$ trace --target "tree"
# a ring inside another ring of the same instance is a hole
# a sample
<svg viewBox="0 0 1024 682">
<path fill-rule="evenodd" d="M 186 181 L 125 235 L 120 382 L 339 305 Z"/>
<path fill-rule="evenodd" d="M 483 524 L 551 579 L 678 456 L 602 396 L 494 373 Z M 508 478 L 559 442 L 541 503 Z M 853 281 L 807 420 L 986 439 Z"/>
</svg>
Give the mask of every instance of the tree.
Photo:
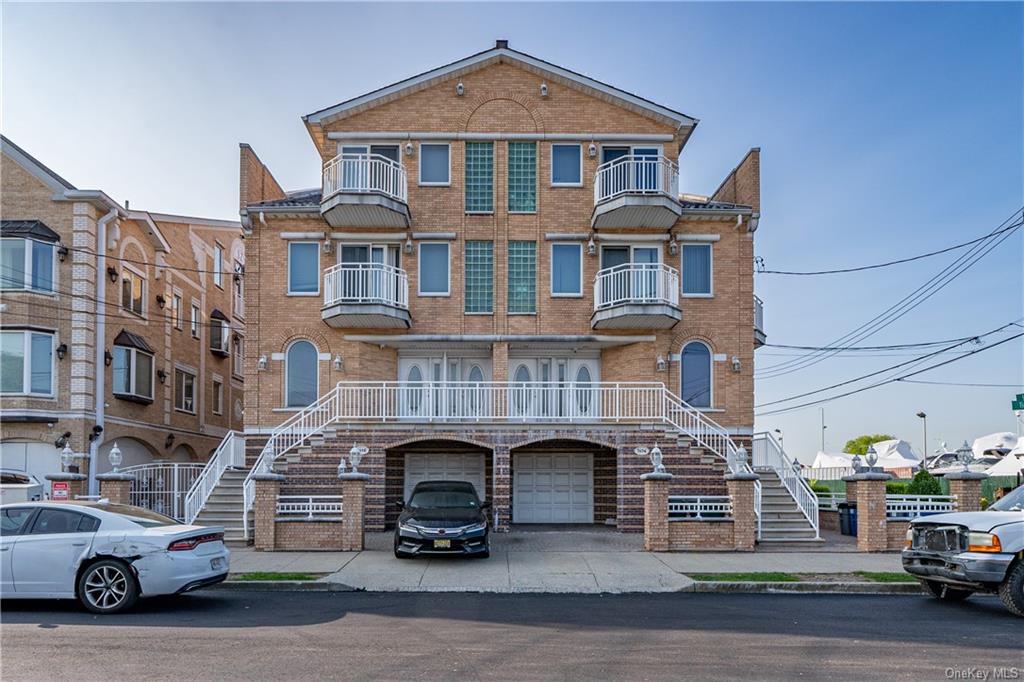
<svg viewBox="0 0 1024 682">
<path fill-rule="evenodd" d="M 942 487 L 940 481 L 925 470 L 921 470 L 916 474 L 911 482 L 907 487 L 906 494 L 913 495 L 942 495 Z"/>
<path fill-rule="evenodd" d="M 869 446 L 875 443 L 888 440 L 894 440 L 894 436 L 883 434 L 868 435 L 866 434 L 847 441 L 844 447 L 843 452 L 851 454 L 856 454 L 863 457 L 866 453 Z"/>
</svg>

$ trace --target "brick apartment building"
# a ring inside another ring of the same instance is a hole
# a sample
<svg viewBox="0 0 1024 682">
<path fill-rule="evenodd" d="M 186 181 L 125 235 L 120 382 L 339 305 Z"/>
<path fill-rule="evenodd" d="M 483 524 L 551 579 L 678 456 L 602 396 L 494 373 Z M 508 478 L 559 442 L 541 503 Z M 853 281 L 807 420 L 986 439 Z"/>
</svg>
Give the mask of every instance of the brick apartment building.
<svg viewBox="0 0 1024 682">
<path fill-rule="evenodd" d="M 679 194 L 677 161 L 698 122 L 689 116 L 513 49 L 501 40 L 493 48 L 303 117 L 323 164 L 322 188 L 285 192 L 250 146 L 241 144 L 240 202 L 247 249 L 245 433 L 250 465 L 272 466 L 286 476 L 281 494 L 336 494 L 338 461 L 356 444 L 369 448 L 358 469 L 372 475 L 366 490 L 366 528 L 380 530 L 395 522 L 395 505 L 417 481 L 439 478 L 469 479 L 494 506 L 494 524 L 569 523 L 614 525 L 625 532 L 643 529 L 643 491 L 638 477 L 652 465 L 634 449 L 659 445 L 676 494 L 724 494 L 724 457 L 740 443 L 749 447 L 753 424 L 753 353 L 764 340 L 753 284 L 753 240 L 759 217 L 759 149 L 749 151 L 709 197 Z"/>
<path fill-rule="evenodd" d="M 122 207 L 101 191 L 77 189 L 5 137 L 2 141 L 0 253 L 0 335 L 3 341 L 0 362 L 0 466 L 43 476 L 61 471 L 61 450 L 67 442 L 76 454 L 88 454 L 76 464 L 91 477 L 111 469 L 107 456 L 115 440 L 123 454 L 123 467 L 159 460 L 204 462 L 229 430 L 241 429 L 243 405 L 242 347 L 245 315 L 241 273 L 245 260 L 240 223 L 155 213 Z"/>
</svg>

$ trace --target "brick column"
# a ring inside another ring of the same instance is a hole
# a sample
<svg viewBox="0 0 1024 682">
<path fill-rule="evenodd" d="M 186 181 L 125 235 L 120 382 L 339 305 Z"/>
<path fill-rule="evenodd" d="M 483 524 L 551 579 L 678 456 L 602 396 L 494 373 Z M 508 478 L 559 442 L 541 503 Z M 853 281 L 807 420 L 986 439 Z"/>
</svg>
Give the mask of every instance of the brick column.
<svg viewBox="0 0 1024 682">
<path fill-rule="evenodd" d="M 134 480 L 134 476 L 130 474 L 118 473 L 108 473 L 95 476 L 99 483 L 99 491 L 100 497 L 109 500 L 110 503 L 117 504 L 130 504 L 130 493 L 132 484 Z"/>
<path fill-rule="evenodd" d="M 845 493 L 845 497 L 846 501 L 851 502 L 855 502 L 857 498 L 856 497 L 856 492 L 857 488 L 856 481 L 848 480 L 849 477 L 843 479 L 846 484 Z"/>
<path fill-rule="evenodd" d="M 493 449 L 493 462 L 492 509 L 494 525 L 492 530 L 498 532 L 508 532 L 511 521 L 511 471 L 510 448 L 500 445 Z"/>
<path fill-rule="evenodd" d="M 502 383 L 507 382 L 509 377 L 508 358 L 508 343 L 504 342 L 495 342 L 492 346 L 492 381 Z"/>
<path fill-rule="evenodd" d="M 652 473 L 641 475 L 644 488 L 644 550 L 661 552 L 669 550 L 669 533 L 668 506 L 669 488 L 673 475 L 669 473 Z"/>
<path fill-rule="evenodd" d="M 950 495 L 956 497 L 956 510 L 962 512 L 981 511 L 980 501 L 983 481 L 989 476 L 982 472 L 961 471 L 946 474 L 945 478 L 949 483 Z"/>
<path fill-rule="evenodd" d="M 277 500 L 281 484 L 285 479 L 284 475 L 269 473 L 261 473 L 253 475 L 255 489 L 253 511 L 254 535 L 254 549 L 258 551 L 274 551 L 276 546 L 276 514 Z"/>
<path fill-rule="evenodd" d="M 753 551 L 756 545 L 757 537 L 757 515 L 755 490 L 756 484 L 760 477 L 752 473 L 742 472 L 725 476 L 726 484 L 732 503 L 733 529 L 733 546 L 736 551 Z"/>
<path fill-rule="evenodd" d="M 68 500 L 59 499 L 53 499 L 51 494 L 51 501 L 59 502 L 66 501 L 73 501 L 79 496 L 83 496 L 87 495 L 88 479 L 85 474 L 73 473 L 57 473 L 53 474 L 48 474 L 44 477 L 51 482 L 65 482 L 69 484 Z"/>
<path fill-rule="evenodd" d="M 341 551 L 362 551 L 364 547 L 364 537 L 365 487 L 370 478 L 369 474 L 357 473 L 344 473 L 339 475 L 342 489 L 342 514 Z"/>
<path fill-rule="evenodd" d="M 889 474 L 878 472 L 865 472 L 842 479 L 849 484 L 855 482 L 855 498 L 851 498 L 848 491 L 846 500 L 857 502 L 857 542 L 858 552 L 877 552 L 886 551 L 888 546 L 888 537 L 886 511 L 886 482 L 892 478 Z"/>
</svg>

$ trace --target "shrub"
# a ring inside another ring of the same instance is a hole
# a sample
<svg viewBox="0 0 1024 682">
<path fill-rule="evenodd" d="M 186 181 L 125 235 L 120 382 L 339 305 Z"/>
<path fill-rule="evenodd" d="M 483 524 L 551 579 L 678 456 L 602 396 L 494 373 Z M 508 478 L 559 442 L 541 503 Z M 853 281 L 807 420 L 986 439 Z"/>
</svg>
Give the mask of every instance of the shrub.
<svg viewBox="0 0 1024 682">
<path fill-rule="evenodd" d="M 810 483 L 811 490 L 816 493 L 828 493 L 832 492 L 829 486 L 816 480 L 812 480 Z"/>
<path fill-rule="evenodd" d="M 942 488 L 938 479 L 925 470 L 920 470 L 914 477 L 912 481 L 907 487 L 906 494 L 915 495 L 942 495 Z"/>
<path fill-rule="evenodd" d="M 886 483 L 886 493 L 894 495 L 903 495 L 907 494 L 909 485 L 907 482 L 899 481 L 890 481 Z"/>
<path fill-rule="evenodd" d="M 990 504 L 990 502 L 987 497 L 981 497 L 980 500 L 980 506 L 981 510 L 987 510 Z"/>
</svg>

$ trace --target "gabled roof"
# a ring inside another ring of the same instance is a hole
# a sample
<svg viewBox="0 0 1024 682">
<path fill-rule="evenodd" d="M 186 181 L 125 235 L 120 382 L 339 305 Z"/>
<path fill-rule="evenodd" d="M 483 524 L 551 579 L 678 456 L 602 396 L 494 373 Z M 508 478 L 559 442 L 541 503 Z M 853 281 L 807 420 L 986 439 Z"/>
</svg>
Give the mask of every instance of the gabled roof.
<svg viewBox="0 0 1024 682">
<path fill-rule="evenodd" d="M 42 222 L 38 220 L 0 220 L 0 235 L 7 237 L 19 237 L 38 241 L 55 243 L 60 241 L 60 235 Z"/>
<path fill-rule="evenodd" d="M 308 124 L 320 125 L 351 110 L 429 86 L 454 74 L 480 68 L 496 62 L 517 63 L 530 69 L 540 71 L 601 93 L 614 99 L 675 123 L 679 128 L 695 126 L 698 120 L 687 115 L 612 86 L 508 47 L 507 41 L 497 40 L 495 47 L 354 98 L 304 116 L 303 120 Z"/>
<path fill-rule="evenodd" d="M 43 182 L 49 186 L 56 192 L 62 192 L 66 190 L 73 190 L 77 188 L 43 164 L 5 136 L 0 135 L 0 147 L 2 151 L 13 159 Z"/>
</svg>

